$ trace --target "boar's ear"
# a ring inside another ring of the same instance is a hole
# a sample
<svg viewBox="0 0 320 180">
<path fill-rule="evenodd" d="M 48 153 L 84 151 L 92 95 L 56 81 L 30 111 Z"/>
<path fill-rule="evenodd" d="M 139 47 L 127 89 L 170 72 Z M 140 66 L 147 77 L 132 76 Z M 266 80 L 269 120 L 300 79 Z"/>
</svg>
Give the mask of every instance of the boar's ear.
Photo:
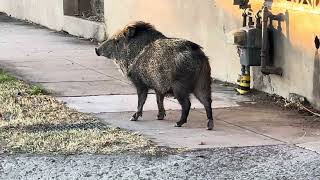
<svg viewBox="0 0 320 180">
<path fill-rule="evenodd" d="M 127 38 L 131 38 L 135 36 L 136 30 L 134 27 L 130 27 L 127 29 L 127 33 L 126 34 Z"/>
</svg>

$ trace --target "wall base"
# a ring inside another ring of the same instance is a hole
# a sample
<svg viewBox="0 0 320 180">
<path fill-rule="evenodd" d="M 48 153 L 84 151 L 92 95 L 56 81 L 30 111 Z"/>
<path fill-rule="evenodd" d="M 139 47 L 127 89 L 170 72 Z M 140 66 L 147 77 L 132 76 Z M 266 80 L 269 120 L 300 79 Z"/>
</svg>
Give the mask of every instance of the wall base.
<svg viewBox="0 0 320 180">
<path fill-rule="evenodd" d="M 71 16 L 64 16 L 64 21 L 63 30 L 69 33 L 69 34 L 77 36 L 82 37 L 89 39 L 91 38 L 95 39 L 100 42 L 104 41 L 106 38 L 106 31 L 105 24 L 103 23 L 96 22 L 90 21 L 83 19 Z"/>
</svg>

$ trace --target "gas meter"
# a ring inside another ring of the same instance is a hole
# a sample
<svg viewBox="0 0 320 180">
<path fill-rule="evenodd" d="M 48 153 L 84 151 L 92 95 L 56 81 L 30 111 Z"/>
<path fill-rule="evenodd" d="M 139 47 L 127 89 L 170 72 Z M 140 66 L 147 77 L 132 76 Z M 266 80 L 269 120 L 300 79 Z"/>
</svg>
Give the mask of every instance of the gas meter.
<svg viewBox="0 0 320 180">
<path fill-rule="evenodd" d="M 261 29 L 253 27 L 247 26 L 236 30 L 235 30 L 229 33 L 228 38 L 228 42 L 237 45 L 240 58 L 240 64 L 244 66 L 260 66 L 261 64 L 261 57 L 260 59 L 261 51 L 261 43 L 262 39 L 261 34 Z"/>
</svg>

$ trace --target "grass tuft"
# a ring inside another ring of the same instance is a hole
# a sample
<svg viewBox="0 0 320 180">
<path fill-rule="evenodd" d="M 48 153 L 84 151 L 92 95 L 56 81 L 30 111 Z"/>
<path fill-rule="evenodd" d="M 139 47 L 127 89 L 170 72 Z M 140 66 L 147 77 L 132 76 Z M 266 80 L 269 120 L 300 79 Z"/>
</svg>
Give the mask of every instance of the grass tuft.
<svg viewBox="0 0 320 180">
<path fill-rule="evenodd" d="M 30 87 L 30 89 L 29 94 L 32 95 L 43 95 L 48 94 L 43 88 L 37 85 L 34 85 Z"/>
<path fill-rule="evenodd" d="M 15 77 L 9 75 L 2 70 L 0 68 L 0 83 L 8 82 L 13 81 L 17 80 L 15 79 L 17 78 L 13 78 Z"/>
<path fill-rule="evenodd" d="M 118 129 L 111 128 L 103 124 L 96 119 L 87 114 L 81 113 L 67 107 L 62 103 L 50 96 L 46 95 L 45 91 L 39 86 L 31 86 L 19 80 L 0 70 L 0 151 L 9 153 L 62 154 L 93 153 L 105 154 L 127 152 L 133 152 L 153 154 L 157 154 L 160 149 L 153 145 L 151 141 L 136 133 L 133 133 Z"/>
</svg>

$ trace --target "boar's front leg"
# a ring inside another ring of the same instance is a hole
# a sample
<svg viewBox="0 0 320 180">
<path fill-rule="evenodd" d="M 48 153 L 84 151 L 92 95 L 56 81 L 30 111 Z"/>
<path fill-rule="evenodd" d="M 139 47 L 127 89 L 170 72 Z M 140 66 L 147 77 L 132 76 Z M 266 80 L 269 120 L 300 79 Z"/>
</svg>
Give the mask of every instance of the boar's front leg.
<svg viewBox="0 0 320 180">
<path fill-rule="evenodd" d="M 157 119 L 159 120 L 163 120 L 166 115 L 166 113 L 164 107 L 163 100 L 164 102 L 164 95 L 160 93 L 157 92 L 156 95 L 158 108 L 158 112 Z"/>
<path fill-rule="evenodd" d="M 134 114 L 133 115 L 130 120 L 133 121 L 137 121 L 139 117 L 141 117 L 143 113 L 143 107 L 147 98 L 148 90 L 147 88 L 143 88 L 139 87 L 138 89 L 137 87 L 138 101 L 138 105 L 137 112 Z"/>
</svg>

